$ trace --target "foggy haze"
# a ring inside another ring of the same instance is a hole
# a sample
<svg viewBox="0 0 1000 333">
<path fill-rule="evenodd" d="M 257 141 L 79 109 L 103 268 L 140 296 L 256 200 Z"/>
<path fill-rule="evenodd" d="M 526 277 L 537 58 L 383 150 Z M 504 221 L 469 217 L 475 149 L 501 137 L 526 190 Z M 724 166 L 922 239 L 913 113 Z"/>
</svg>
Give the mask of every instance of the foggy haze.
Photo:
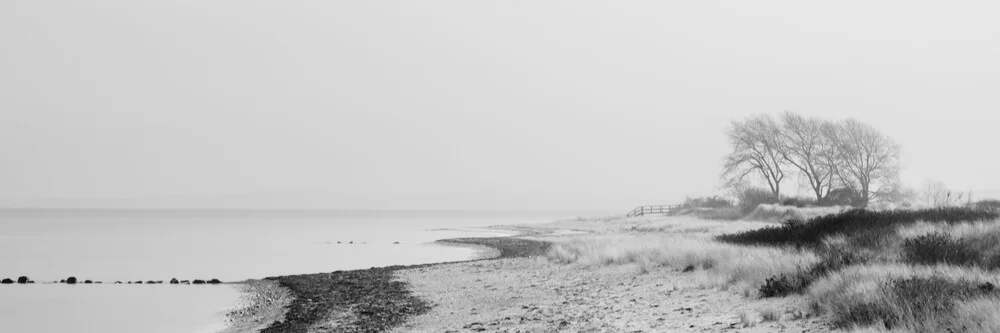
<svg viewBox="0 0 1000 333">
<path fill-rule="evenodd" d="M 1000 29 L 995 4 L 843 1 L 823 4 L 794 1 L 709 2 L 457 1 L 51 1 L 12 0 L 0 6 L 0 207 L 234 207 L 238 208 L 624 210 L 640 204 L 679 203 L 684 197 L 717 194 L 722 160 L 728 150 L 724 132 L 730 121 L 754 114 L 789 110 L 830 119 L 854 117 L 874 126 L 902 145 L 902 179 L 910 187 L 932 178 L 980 197 L 1000 197 L 998 158 L 992 148 L 1000 99 Z"/>
</svg>

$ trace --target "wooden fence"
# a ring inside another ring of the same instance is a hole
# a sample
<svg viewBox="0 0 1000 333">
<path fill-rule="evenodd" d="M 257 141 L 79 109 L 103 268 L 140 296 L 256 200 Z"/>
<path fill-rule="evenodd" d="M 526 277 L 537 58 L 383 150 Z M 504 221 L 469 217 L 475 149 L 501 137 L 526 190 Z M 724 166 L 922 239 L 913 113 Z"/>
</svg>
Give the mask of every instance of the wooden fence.
<svg viewBox="0 0 1000 333">
<path fill-rule="evenodd" d="M 628 217 L 643 216 L 647 214 L 668 214 L 674 211 L 680 207 L 680 205 L 653 205 L 649 206 L 641 206 L 637 207 L 625 215 Z"/>
</svg>

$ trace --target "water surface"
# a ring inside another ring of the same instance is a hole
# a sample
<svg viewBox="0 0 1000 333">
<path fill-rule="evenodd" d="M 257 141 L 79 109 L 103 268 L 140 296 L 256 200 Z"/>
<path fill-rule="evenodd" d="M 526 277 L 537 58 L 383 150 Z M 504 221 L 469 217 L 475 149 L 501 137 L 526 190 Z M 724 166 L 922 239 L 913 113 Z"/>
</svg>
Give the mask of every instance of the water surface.
<svg viewBox="0 0 1000 333">
<path fill-rule="evenodd" d="M 156 285 L 114 285 L 113 281 L 184 280 L 219 278 L 224 281 L 238 281 L 251 278 L 386 266 L 465 260 L 476 255 L 478 250 L 430 243 L 441 238 L 495 236 L 504 232 L 469 228 L 493 225 L 545 222 L 564 216 L 555 213 L 290 211 L 0 211 L 0 278 L 27 275 L 38 283 L 31 285 L 0 285 L 0 332 L 55 332 L 78 331 L 105 332 L 213 332 L 225 326 L 223 312 L 236 304 L 239 294 L 232 286 Z M 106 282 L 101 285 L 82 285 L 70 286 L 50 283 L 70 276 Z"/>
</svg>

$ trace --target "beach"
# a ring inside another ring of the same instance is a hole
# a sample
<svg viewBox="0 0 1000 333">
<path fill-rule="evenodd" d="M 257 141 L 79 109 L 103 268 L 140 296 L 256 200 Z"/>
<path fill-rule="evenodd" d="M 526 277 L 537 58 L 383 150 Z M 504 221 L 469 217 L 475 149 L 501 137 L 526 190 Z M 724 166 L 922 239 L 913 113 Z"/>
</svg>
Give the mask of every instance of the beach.
<svg viewBox="0 0 1000 333">
<path fill-rule="evenodd" d="M 455 239 L 440 242 L 494 247 L 493 257 L 460 262 L 388 267 L 307 275 L 268 278 L 299 292 L 289 309 L 289 316 L 262 332 L 671 332 L 826 332 L 832 330 L 823 314 L 813 312 L 803 297 L 761 298 L 756 296 L 754 288 L 735 281 L 722 281 L 711 270 L 627 262 L 596 265 L 561 262 L 551 254 L 551 245 L 596 237 L 606 237 L 627 242 L 652 235 L 698 240 L 723 232 L 756 228 L 766 224 L 756 222 L 712 221 L 681 217 L 638 217 L 564 220 L 543 224 L 498 226 L 494 228 L 519 232 L 517 236 Z"/>
</svg>

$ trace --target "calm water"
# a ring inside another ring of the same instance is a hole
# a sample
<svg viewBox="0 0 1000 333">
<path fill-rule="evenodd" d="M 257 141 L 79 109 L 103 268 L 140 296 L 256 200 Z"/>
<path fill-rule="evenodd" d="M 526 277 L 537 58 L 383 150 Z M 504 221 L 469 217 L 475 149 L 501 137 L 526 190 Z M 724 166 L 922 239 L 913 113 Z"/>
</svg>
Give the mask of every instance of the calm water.
<svg viewBox="0 0 1000 333">
<path fill-rule="evenodd" d="M 118 281 L 220 278 L 224 282 L 279 275 L 309 273 L 392 265 L 464 260 L 476 255 L 476 250 L 430 244 L 434 239 L 502 235 L 496 232 L 474 228 L 500 224 L 540 223 L 569 216 L 555 213 L 409 212 L 336 212 L 144 211 L 73 211 L 43 212 L 7 211 L 0 214 L 0 278 L 26 275 L 38 282 L 34 285 L 0 285 L 0 332 L 213 332 L 225 326 L 222 314 L 236 303 L 239 295 L 231 286 L 115 285 L 106 283 Z M 106 282 L 102 285 L 76 285 L 45 284 L 71 276 Z"/>
</svg>

